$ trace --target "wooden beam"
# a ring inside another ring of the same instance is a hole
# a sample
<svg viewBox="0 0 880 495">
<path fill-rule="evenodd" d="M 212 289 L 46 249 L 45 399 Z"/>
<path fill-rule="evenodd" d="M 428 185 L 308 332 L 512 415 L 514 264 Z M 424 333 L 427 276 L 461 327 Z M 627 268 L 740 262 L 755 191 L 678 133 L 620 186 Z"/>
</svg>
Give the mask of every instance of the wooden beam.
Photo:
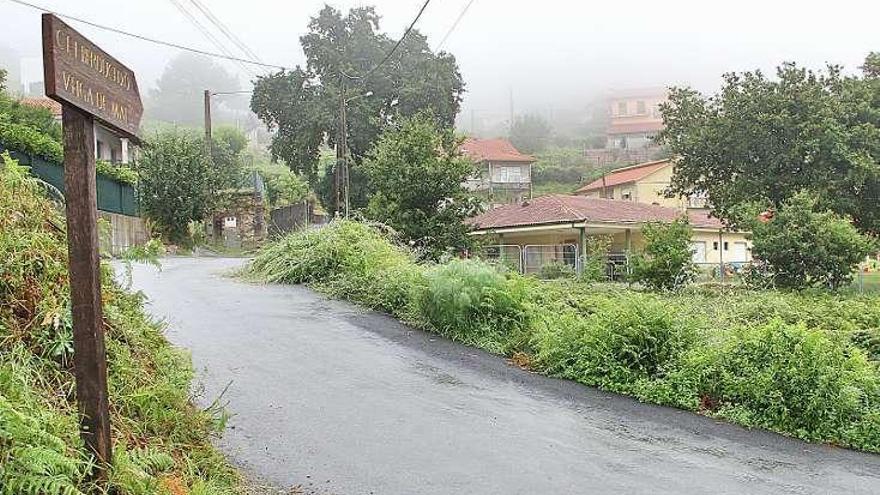
<svg viewBox="0 0 880 495">
<path fill-rule="evenodd" d="M 76 400 L 81 419 L 81 435 L 86 446 L 95 455 L 97 464 L 94 478 L 100 481 L 106 480 L 107 468 L 112 460 L 106 362 L 103 323 L 97 224 L 95 149 L 94 151 L 94 122 L 92 117 L 70 105 L 63 105 L 64 167 L 70 284 L 74 345 L 74 370 L 76 381 Z"/>
</svg>

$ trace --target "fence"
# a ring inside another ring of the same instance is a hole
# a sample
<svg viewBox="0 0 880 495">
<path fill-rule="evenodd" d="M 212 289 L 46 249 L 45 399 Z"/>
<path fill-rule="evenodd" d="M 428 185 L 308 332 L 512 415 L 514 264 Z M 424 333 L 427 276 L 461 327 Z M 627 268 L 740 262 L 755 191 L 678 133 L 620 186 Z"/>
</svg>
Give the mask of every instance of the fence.
<svg viewBox="0 0 880 495">
<path fill-rule="evenodd" d="M 96 182 L 97 192 L 97 206 L 100 211 L 130 216 L 135 216 L 139 215 L 134 187 L 103 176 L 98 174 Z M 22 165 L 28 166 L 32 175 L 48 183 L 63 193 L 64 189 L 64 170 L 62 164 L 48 161 L 11 150 L 7 150 L 10 154 L 14 158 Z M 2 145 L 0 151 L 3 151 Z"/>
<path fill-rule="evenodd" d="M 532 245 L 519 246 L 520 245 L 493 245 L 485 247 L 477 253 L 478 257 L 493 263 L 497 263 L 517 272 L 542 278 L 557 278 L 574 277 L 583 273 L 584 269 L 583 260 L 575 244 Z M 744 285 L 749 271 L 759 268 L 750 262 L 726 262 L 722 264 L 701 262 L 694 264 L 696 268 L 696 284 L 713 284 L 729 286 Z M 609 253 L 604 259 L 604 277 L 607 282 L 626 282 L 631 271 L 629 256 L 625 253 Z M 853 274 L 853 281 L 850 289 L 862 293 L 880 293 L 880 270 L 868 271 L 863 268 Z"/>
</svg>

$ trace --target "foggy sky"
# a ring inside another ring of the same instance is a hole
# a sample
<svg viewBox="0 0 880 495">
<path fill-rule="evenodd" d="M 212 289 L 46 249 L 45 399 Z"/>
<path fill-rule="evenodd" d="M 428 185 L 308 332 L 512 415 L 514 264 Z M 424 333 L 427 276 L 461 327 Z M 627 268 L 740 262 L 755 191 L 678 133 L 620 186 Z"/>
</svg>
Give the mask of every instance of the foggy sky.
<svg viewBox="0 0 880 495">
<path fill-rule="evenodd" d="M 769 71 L 784 60 L 818 68 L 831 61 L 854 71 L 870 50 L 880 50 L 880 2 L 849 0 L 827 1 L 743 0 L 728 2 L 670 0 L 588 1 L 558 0 L 476 0 L 444 47 L 456 55 L 467 87 L 463 113 L 507 115 L 511 91 L 517 112 L 563 110 L 581 107 L 598 94 L 618 88 L 690 85 L 707 92 L 717 90 L 722 72 L 760 68 Z M 326 3 L 342 9 L 360 5 L 375 5 L 382 18 L 381 30 L 396 38 L 400 36 L 424 0 L 325 1 L 311 0 L 202 0 L 210 9 L 266 62 L 292 67 L 305 61 L 298 39 L 306 30 L 309 19 Z M 32 0 L 43 6 L 129 31 L 211 51 L 217 51 L 168 0 Z M 73 22 L 69 24 L 135 70 L 144 96 L 176 50 L 148 44 Z M 0 0 L 0 49 L 12 48 L 29 59 L 23 77 L 32 80 L 41 79 L 39 11 Z M 435 47 L 468 0 L 433 0 L 417 26 Z M 252 76 L 233 63 L 222 63 L 239 76 L 245 88 Z M 198 15 L 188 0 L 179 0 Z"/>
</svg>

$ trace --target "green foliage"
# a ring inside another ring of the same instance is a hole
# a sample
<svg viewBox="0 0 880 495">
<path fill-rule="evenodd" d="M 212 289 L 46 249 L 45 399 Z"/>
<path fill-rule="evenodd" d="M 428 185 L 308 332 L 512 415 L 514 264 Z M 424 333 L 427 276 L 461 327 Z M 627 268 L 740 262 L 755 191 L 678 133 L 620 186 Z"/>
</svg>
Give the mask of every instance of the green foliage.
<svg viewBox="0 0 880 495">
<path fill-rule="evenodd" d="M 701 382 L 698 390 L 705 405 L 710 407 L 719 415 L 749 426 L 756 426 L 792 434 L 805 439 L 846 445 L 858 440 L 880 448 L 880 431 L 876 413 L 871 412 L 870 405 L 877 407 L 880 393 L 877 369 L 869 363 L 862 353 L 818 330 L 809 329 L 803 324 L 792 325 L 775 320 L 759 326 L 735 328 L 720 346 L 694 353 L 689 369 L 681 372 L 699 376 Z M 867 438 L 850 438 L 854 429 L 874 432 Z"/>
<path fill-rule="evenodd" d="M 353 8 L 346 14 L 326 5 L 309 24 L 309 32 L 300 38 L 307 62 L 305 67 L 257 78 L 250 107 L 268 127 L 277 129 L 270 148 L 273 157 L 281 159 L 313 185 L 317 186 L 319 153 L 326 137 L 331 147 L 336 145 L 340 97 L 344 90 L 340 83 L 348 84 L 347 99 L 348 146 L 355 163 L 359 162 L 385 128 L 402 117 L 412 116 L 428 110 L 442 127 L 452 127 L 461 102 L 463 83 L 454 57 L 447 52 L 433 53 L 425 36 L 414 30 L 405 39 L 392 59 L 360 84 L 355 85 L 340 76 L 343 72 L 353 77 L 361 77 L 381 60 L 397 41 L 379 32 L 379 16 L 372 7 Z"/>
<path fill-rule="evenodd" d="M 619 392 L 635 393 L 643 380 L 659 380 L 679 365 L 683 354 L 695 343 L 696 335 L 693 324 L 676 316 L 673 310 L 661 301 L 634 295 L 628 304 L 603 307 L 601 311 L 592 313 L 538 333 L 536 337 L 537 364 L 545 367 L 550 373 Z"/>
<path fill-rule="evenodd" d="M 550 124 L 539 114 L 527 114 L 525 115 L 516 117 L 511 128 L 509 137 L 511 142 L 519 151 L 527 153 L 536 153 L 542 151 L 547 147 L 552 131 Z"/>
<path fill-rule="evenodd" d="M 61 144 L 50 136 L 29 125 L 14 123 L 5 119 L 4 115 L 0 113 L 0 144 L 4 148 L 58 163 L 63 162 L 63 150 Z"/>
<path fill-rule="evenodd" d="M 538 278 L 545 280 L 551 280 L 563 278 L 570 278 L 576 276 L 576 271 L 574 267 L 562 261 L 554 261 L 543 265 L 542 265 L 538 274 Z"/>
<path fill-rule="evenodd" d="M 3 92 L 0 92 L 0 127 L 5 123 L 24 125 L 33 128 L 39 132 L 47 135 L 57 142 L 62 140 L 61 126 L 56 121 L 52 113 L 46 108 L 32 106 L 23 104 L 18 100 Z"/>
<path fill-rule="evenodd" d="M 98 175 L 111 178 L 122 183 L 132 185 L 136 185 L 138 181 L 138 173 L 132 168 L 123 164 L 115 164 L 102 160 L 98 160 L 96 163 L 96 170 Z"/>
<path fill-rule="evenodd" d="M 253 261 L 252 270 L 267 280 L 274 282 L 315 284 L 330 294 L 347 297 L 370 307 L 407 317 L 411 290 L 422 283 L 422 275 L 416 266 L 412 254 L 392 241 L 392 234 L 382 227 L 346 220 L 336 220 L 319 230 L 308 230 L 292 233 L 264 248 Z"/>
<path fill-rule="evenodd" d="M 752 255 L 760 263 L 762 269 L 777 287 L 798 289 L 814 286 L 834 288 L 842 287 L 850 283 L 855 269 L 876 246 L 874 240 L 860 233 L 847 218 L 843 218 L 830 211 L 821 211 L 818 200 L 805 193 L 800 193 L 782 203 L 781 209 L 767 222 L 754 222 Z"/>
<path fill-rule="evenodd" d="M 604 173 L 623 164 L 612 164 L 601 166 L 595 164 L 585 157 L 582 148 L 548 148 L 535 153 L 537 161 L 533 166 L 532 175 L 534 195 L 538 196 L 557 193 L 564 194 L 571 194 L 581 186 L 598 178 Z"/>
<path fill-rule="evenodd" d="M 642 231 L 646 244 L 643 253 L 639 253 L 631 257 L 632 265 L 632 280 L 643 284 L 654 289 L 675 289 L 683 286 L 692 281 L 696 274 L 695 267 L 693 263 L 690 243 L 691 231 L 687 218 L 682 218 L 673 222 L 667 223 L 652 223 L 646 224 Z"/>
<path fill-rule="evenodd" d="M 585 252 L 581 276 L 583 280 L 590 282 L 604 281 L 607 277 L 608 257 L 609 252 L 612 242 L 611 236 L 605 235 L 586 236 L 584 241 L 585 247 Z"/>
<path fill-rule="evenodd" d="M 148 140 L 136 165 L 136 170 L 139 176 L 139 201 L 144 214 L 152 220 L 169 241 L 176 243 L 188 243 L 188 226 L 190 222 L 204 219 L 223 199 L 221 190 L 237 187 L 241 179 L 241 164 L 239 155 L 225 142 L 217 140 L 213 143 L 213 161 L 207 157 L 203 138 L 195 133 L 178 129 L 170 129 L 158 133 Z"/>
<path fill-rule="evenodd" d="M 310 189 L 307 181 L 282 164 L 270 162 L 266 160 L 251 165 L 250 169 L 256 171 L 263 177 L 266 190 L 266 197 L 271 207 L 278 207 L 302 202 L 310 197 Z"/>
<path fill-rule="evenodd" d="M 840 67 L 830 66 L 825 73 L 809 71 L 788 63 L 779 67 L 774 80 L 759 71 L 724 75 L 724 86 L 719 94 L 706 99 L 693 89 L 675 89 L 662 107 L 666 127 L 657 138 L 678 157 L 670 192 L 683 195 L 706 192 L 716 216 L 736 224 L 749 222 L 742 205 L 756 204 L 763 208 L 780 208 L 785 201 L 803 190 L 820 197 L 820 207 L 854 219 L 856 226 L 863 232 L 880 232 L 880 210 L 875 206 L 880 189 L 880 85 L 872 75 L 874 57 L 869 55 L 864 78 L 843 76 Z"/>
<path fill-rule="evenodd" d="M 435 259 L 447 252 L 464 250 L 472 245 L 465 219 L 478 212 L 479 204 L 468 193 L 464 186 L 465 181 L 473 175 L 474 168 L 472 162 L 459 154 L 458 142 L 451 129 L 439 129 L 431 119 L 420 116 L 404 120 L 399 127 L 386 130 L 369 154 L 363 165 L 372 194 L 365 214 L 370 218 L 388 225 L 399 233 L 403 239 L 423 252 L 426 257 Z"/>
<path fill-rule="evenodd" d="M 0 272 L 0 396 L 0 494 L 71 495 L 99 492 L 85 477 L 93 461 L 80 440 L 78 414 L 74 399 L 67 250 L 63 216 L 43 194 L 41 186 L 20 166 L 6 157 L 0 171 Z M 183 488 L 210 483 L 215 489 L 210 494 L 236 493 L 238 476 L 210 443 L 217 421 L 210 413 L 198 410 L 190 402 L 189 388 L 193 373 L 188 357 L 170 346 L 162 334 L 162 325 L 150 319 L 143 310 L 143 296 L 127 292 L 117 285 L 109 267 L 104 267 L 102 282 L 113 439 L 116 449 L 109 484 L 114 494 L 163 494 L 160 478 L 171 476 L 181 481 Z"/>
<path fill-rule="evenodd" d="M 415 297 L 419 314 L 430 327 L 445 336 L 500 353 L 504 351 L 510 336 L 520 332 L 529 324 L 524 302 L 526 297 L 526 282 L 518 276 L 506 276 L 490 265 L 479 261 L 454 259 L 446 263 L 435 266 L 426 271 L 427 282 L 423 290 Z"/>
</svg>

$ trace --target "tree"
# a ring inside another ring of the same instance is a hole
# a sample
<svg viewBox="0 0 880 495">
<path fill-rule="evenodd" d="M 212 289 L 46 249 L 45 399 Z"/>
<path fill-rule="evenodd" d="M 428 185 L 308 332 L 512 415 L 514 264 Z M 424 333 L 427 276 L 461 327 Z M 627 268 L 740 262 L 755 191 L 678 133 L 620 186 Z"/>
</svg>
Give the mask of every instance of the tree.
<svg viewBox="0 0 880 495">
<path fill-rule="evenodd" d="M 356 166 L 384 129 L 404 118 L 429 110 L 438 124 L 452 126 L 460 105 L 464 85 L 454 57 L 446 52 L 433 53 L 425 36 L 413 30 L 392 57 L 375 72 L 370 73 L 393 47 L 395 40 L 379 32 L 379 16 L 372 7 L 354 8 L 344 18 L 340 11 L 326 5 L 309 23 L 309 33 L 300 38 L 307 59 L 306 66 L 258 78 L 250 107 L 269 128 L 277 130 L 270 147 L 272 158 L 284 160 L 291 169 L 308 179 L 314 187 L 319 180 L 318 167 L 320 150 L 323 144 L 336 145 L 340 99 L 344 90 L 346 96 L 348 148 Z M 358 175 L 352 170 L 352 182 Z"/>
<path fill-rule="evenodd" d="M 445 252 L 467 248 L 472 245 L 465 219 L 478 211 L 479 203 L 468 194 L 463 184 L 474 172 L 473 163 L 459 153 L 459 142 L 450 128 L 442 128 L 432 119 L 422 115 L 404 120 L 398 125 L 385 131 L 364 162 L 363 167 L 373 192 L 366 210 L 368 218 L 387 224 L 399 232 L 403 238 L 418 248 L 424 249 L 426 257 L 435 259 Z"/>
<path fill-rule="evenodd" d="M 510 136 L 511 143 L 521 151 L 528 153 L 536 153 L 544 150 L 550 137 L 551 132 L 551 128 L 549 124 L 544 118 L 537 114 L 528 114 L 516 118 L 511 127 Z"/>
<path fill-rule="evenodd" d="M 692 231 L 686 216 L 669 223 L 657 222 L 646 224 L 642 231 L 646 244 L 643 253 L 638 253 L 632 257 L 632 279 L 654 289 L 674 289 L 682 286 L 690 282 L 694 279 L 696 272 L 692 257 L 692 248 L 690 242 Z"/>
<path fill-rule="evenodd" d="M 760 71 L 725 75 L 723 90 L 707 100 L 692 89 L 673 89 L 668 103 L 661 106 L 666 128 L 658 137 L 678 157 L 670 193 L 686 195 L 703 192 L 707 193 L 715 215 L 734 224 L 747 223 L 751 215 L 766 208 L 777 208 L 800 191 L 809 191 L 819 197 L 821 207 L 853 218 L 856 226 L 864 232 L 880 232 L 880 210 L 876 206 L 880 191 L 880 81 L 871 67 L 878 67 L 876 53 L 867 60 L 864 77 L 844 77 L 839 67 L 829 66 L 826 72 L 816 73 L 788 63 L 778 68 L 776 80 L 767 78 Z"/>
<path fill-rule="evenodd" d="M 204 90 L 229 92 L 238 90 L 240 86 L 239 80 L 220 65 L 203 56 L 187 53 L 181 53 L 169 62 L 163 73 L 156 83 L 156 88 L 150 91 L 147 101 L 147 116 L 153 119 L 188 126 L 204 126 Z M 236 114 L 247 112 L 247 98 L 240 96 L 228 95 L 221 98 L 215 98 L 212 102 L 212 117 L 215 122 L 233 122 Z"/>
<path fill-rule="evenodd" d="M 0 92 L 4 92 L 6 91 L 6 87 L 7 71 L 4 69 L 0 68 Z"/>
<path fill-rule="evenodd" d="M 773 213 L 768 221 L 756 221 L 753 227 L 753 241 L 752 254 L 767 277 L 778 287 L 798 289 L 815 286 L 830 288 L 842 287 L 850 282 L 855 268 L 876 246 L 874 240 L 862 234 L 854 227 L 849 219 L 822 208 L 816 197 L 802 191 L 784 202 L 780 210 Z"/>
<path fill-rule="evenodd" d="M 222 200 L 221 190 L 237 186 L 241 176 L 239 157 L 222 141 L 216 140 L 213 144 L 214 155 L 213 160 L 208 158 L 203 137 L 196 133 L 177 129 L 172 129 L 160 133 L 148 140 L 136 165 L 139 176 L 139 201 L 145 215 L 152 220 L 170 242 L 187 244 L 188 240 L 188 224 L 193 221 L 200 221 L 207 217 Z"/>
</svg>

